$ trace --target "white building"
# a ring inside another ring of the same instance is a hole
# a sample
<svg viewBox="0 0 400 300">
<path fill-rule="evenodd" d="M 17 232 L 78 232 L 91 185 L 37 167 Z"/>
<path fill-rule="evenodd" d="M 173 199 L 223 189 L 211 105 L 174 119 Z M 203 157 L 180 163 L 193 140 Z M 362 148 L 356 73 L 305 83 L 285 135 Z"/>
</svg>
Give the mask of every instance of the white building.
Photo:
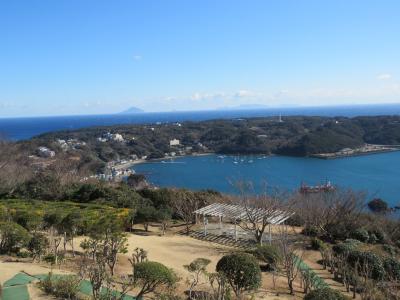
<svg viewBox="0 0 400 300">
<path fill-rule="evenodd" d="M 176 146 L 180 145 L 180 141 L 177 139 L 173 139 L 169 141 L 171 147 L 172 146 Z"/>
<path fill-rule="evenodd" d="M 55 156 L 55 152 L 51 150 L 46 147 L 39 147 L 37 151 L 38 155 L 41 157 L 47 158 L 52 157 L 53 157 Z"/>
<path fill-rule="evenodd" d="M 122 135 L 117 133 L 117 134 L 112 135 L 112 139 L 117 142 L 123 142 L 124 140 L 123 136 Z"/>
</svg>

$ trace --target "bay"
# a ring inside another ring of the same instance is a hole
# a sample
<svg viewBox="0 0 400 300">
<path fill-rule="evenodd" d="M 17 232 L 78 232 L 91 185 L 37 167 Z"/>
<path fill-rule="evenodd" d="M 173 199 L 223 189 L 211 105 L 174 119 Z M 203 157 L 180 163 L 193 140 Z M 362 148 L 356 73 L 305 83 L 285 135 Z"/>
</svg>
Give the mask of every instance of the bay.
<svg viewBox="0 0 400 300">
<path fill-rule="evenodd" d="M 169 160 L 148 162 L 136 165 L 132 168 L 138 173 L 145 174 L 153 185 L 164 187 L 180 187 L 198 190 L 205 189 L 212 189 L 227 193 L 238 193 L 233 184 L 239 180 L 252 181 L 259 190 L 265 182 L 268 186 L 292 191 L 299 188 L 302 182 L 311 185 L 325 183 L 327 179 L 333 184 L 343 188 L 349 188 L 367 193 L 368 200 L 378 196 L 392 205 L 400 205 L 400 152 L 392 152 L 379 154 L 351 157 L 329 160 L 324 160 L 315 158 L 278 156 L 225 156 L 215 155 L 182 157 Z"/>
</svg>

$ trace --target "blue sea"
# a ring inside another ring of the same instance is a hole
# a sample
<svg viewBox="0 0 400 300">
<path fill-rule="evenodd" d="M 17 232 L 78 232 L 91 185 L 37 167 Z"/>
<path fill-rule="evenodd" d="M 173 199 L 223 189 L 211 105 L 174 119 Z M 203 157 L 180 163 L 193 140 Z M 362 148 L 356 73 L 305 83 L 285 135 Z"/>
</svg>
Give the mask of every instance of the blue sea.
<svg viewBox="0 0 400 300">
<path fill-rule="evenodd" d="M 62 130 L 71 130 L 93 126 L 105 126 L 121 124 L 133 124 L 163 122 L 199 121 L 204 120 L 226 118 L 224 119 L 237 118 L 256 117 L 277 116 L 281 114 L 283 116 L 304 115 L 309 116 L 345 116 L 349 117 L 371 115 L 387 115 L 400 114 L 400 104 L 393 104 L 389 105 L 366 105 L 323 107 L 306 107 L 280 108 L 245 110 L 219 110 L 207 111 L 185 112 L 146 113 L 126 115 L 122 114 L 105 115 L 71 116 L 47 117 L 19 118 L 0 118 L 0 137 L 5 137 L 11 140 L 19 140 L 28 139 L 32 137 L 43 133 Z"/>
<path fill-rule="evenodd" d="M 294 191 L 300 187 L 301 183 L 312 185 L 323 184 L 328 180 L 333 184 L 343 188 L 348 188 L 365 193 L 368 200 L 377 197 L 381 197 L 393 206 L 400 205 L 400 152 L 392 152 L 371 155 L 351 157 L 329 160 L 313 158 L 307 158 L 280 156 L 225 156 L 215 155 L 183 157 L 170 160 L 150 162 L 136 165 L 132 168 L 137 172 L 145 174 L 151 183 L 164 187 L 181 187 L 198 190 L 205 189 L 210 189 L 233 194 L 238 193 L 234 183 L 242 180 L 251 181 L 255 186 L 256 190 L 263 191 L 264 187 L 275 188 Z"/>
</svg>

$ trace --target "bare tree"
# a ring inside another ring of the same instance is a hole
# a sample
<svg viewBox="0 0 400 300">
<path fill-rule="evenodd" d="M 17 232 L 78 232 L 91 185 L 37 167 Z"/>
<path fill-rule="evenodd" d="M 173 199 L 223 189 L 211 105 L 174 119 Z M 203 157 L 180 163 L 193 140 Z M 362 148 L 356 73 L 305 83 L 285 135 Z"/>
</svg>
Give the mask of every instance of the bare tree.
<svg viewBox="0 0 400 300">
<path fill-rule="evenodd" d="M 194 192 L 185 190 L 177 190 L 173 202 L 174 209 L 177 215 L 184 221 L 186 229 L 186 234 L 189 235 L 191 226 L 194 224 L 195 220 L 193 212 L 199 208 L 202 204 L 200 200 L 196 196 Z"/>
<path fill-rule="evenodd" d="M 299 247 L 292 241 L 291 241 L 286 227 L 280 227 L 279 230 L 279 245 L 282 258 L 282 268 L 286 277 L 289 290 L 291 295 L 294 295 L 294 282 L 298 276 L 299 272 L 300 272 L 299 263 L 301 261 L 304 251 Z"/>
<path fill-rule="evenodd" d="M 253 234 L 258 244 L 262 244 L 264 234 L 267 228 L 272 223 L 270 222 L 278 223 L 291 215 L 291 211 L 294 204 L 294 200 L 277 190 L 271 190 L 273 191 L 268 193 L 267 186 L 264 186 L 262 193 L 255 193 L 252 182 L 238 182 L 236 185 L 240 193 L 240 197 L 233 200 L 245 209 L 245 217 L 243 221 L 238 224 L 242 229 Z"/>
<path fill-rule="evenodd" d="M 15 190 L 19 184 L 25 181 L 33 175 L 32 168 L 29 167 L 29 159 L 27 151 L 25 151 L 21 145 L 16 143 L 10 142 L 0 139 L 0 194 L 13 194 Z"/>
<path fill-rule="evenodd" d="M 351 190 L 346 190 L 338 189 L 334 191 L 305 194 L 299 193 L 295 195 L 296 211 L 300 217 L 304 220 L 306 228 L 308 226 L 317 228 L 322 234 L 328 234 L 328 228 L 332 228 L 339 224 L 354 224 L 362 212 L 365 201 L 365 193 L 358 193 Z"/>
</svg>

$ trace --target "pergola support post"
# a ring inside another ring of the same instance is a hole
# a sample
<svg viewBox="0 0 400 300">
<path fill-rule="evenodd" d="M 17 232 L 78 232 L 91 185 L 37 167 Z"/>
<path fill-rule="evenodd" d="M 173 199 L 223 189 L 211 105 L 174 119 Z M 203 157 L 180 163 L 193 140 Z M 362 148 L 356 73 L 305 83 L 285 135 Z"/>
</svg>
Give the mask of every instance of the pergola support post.
<svg viewBox="0 0 400 300">
<path fill-rule="evenodd" d="M 234 231 L 235 241 L 237 241 L 237 221 L 235 218 L 234 225 Z"/>
<path fill-rule="evenodd" d="M 269 242 L 270 246 L 272 243 L 272 239 L 271 228 L 271 224 L 269 224 Z"/>
<path fill-rule="evenodd" d="M 204 236 L 207 236 L 207 227 L 208 221 L 206 216 L 204 214 L 203 216 L 204 230 Z"/>
</svg>

